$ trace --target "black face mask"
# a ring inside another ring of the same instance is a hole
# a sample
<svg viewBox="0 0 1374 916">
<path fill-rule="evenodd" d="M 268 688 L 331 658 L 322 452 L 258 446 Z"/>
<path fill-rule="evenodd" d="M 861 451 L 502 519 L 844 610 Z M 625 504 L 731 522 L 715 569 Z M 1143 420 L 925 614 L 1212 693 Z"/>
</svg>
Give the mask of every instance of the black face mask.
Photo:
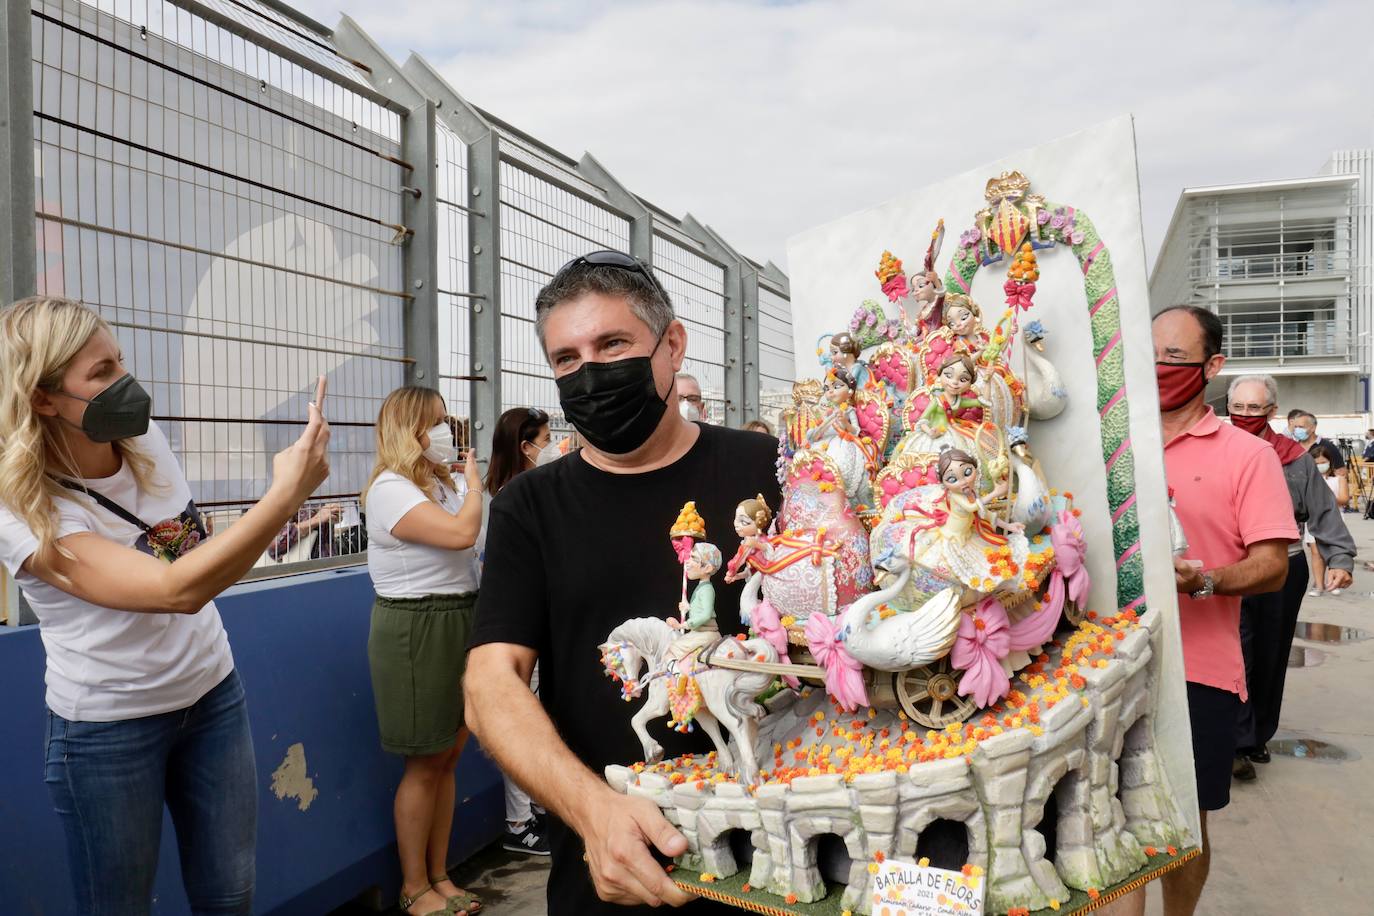
<svg viewBox="0 0 1374 916">
<path fill-rule="evenodd" d="M 151 398 L 130 373 L 126 374 L 89 400 L 61 390 L 57 393 L 88 403 L 83 415 L 80 428 L 94 442 L 108 442 L 141 436 L 148 432 L 151 412 Z"/>
<path fill-rule="evenodd" d="M 640 448 L 654 432 L 667 408 L 667 399 L 658 396 L 651 360 L 663 340 L 662 335 L 649 357 L 634 357 L 608 362 L 586 362 L 575 371 L 556 380 L 563 412 L 574 427 L 593 447 L 608 454 L 626 454 Z"/>
</svg>

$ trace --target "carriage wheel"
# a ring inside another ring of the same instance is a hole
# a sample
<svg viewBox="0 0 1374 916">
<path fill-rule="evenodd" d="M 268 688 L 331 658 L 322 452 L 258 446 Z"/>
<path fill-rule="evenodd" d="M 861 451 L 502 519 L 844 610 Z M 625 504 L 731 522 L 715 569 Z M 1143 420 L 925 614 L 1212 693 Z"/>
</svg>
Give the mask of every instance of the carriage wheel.
<svg viewBox="0 0 1374 916">
<path fill-rule="evenodd" d="M 940 729 L 950 724 L 967 720 L 978 708 L 970 698 L 957 694 L 958 682 L 947 657 L 930 665 L 896 673 L 894 677 L 894 690 L 904 712 L 918 724 L 931 729 Z"/>
<path fill-rule="evenodd" d="M 1072 625 L 1076 627 L 1085 619 L 1085 611 L 1078 606 L 1077 602 L 1066 598 L 1063 607 L 1063 617 Z"/>
</svg>

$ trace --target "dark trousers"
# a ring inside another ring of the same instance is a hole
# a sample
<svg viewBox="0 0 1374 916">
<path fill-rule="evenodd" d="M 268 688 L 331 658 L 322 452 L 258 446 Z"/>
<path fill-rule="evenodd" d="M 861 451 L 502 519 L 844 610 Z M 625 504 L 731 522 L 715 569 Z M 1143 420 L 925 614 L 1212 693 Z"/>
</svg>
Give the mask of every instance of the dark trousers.
<svg viewBox="0 0 1374 916">
<path fill-rule="evenodd" d="M 1249 698 L 1242 706 L 1237 721 L 1236 749 L 1241 753 L 1262 749 L 1278 728 L 1288 660 L 1302 601 L 1309 581 L 1308 562 L 1304 551 L 1289 556 L 1289 572 L 1284 586 L 1279 591 L 1246 597 L 1242 599 L 1240 629 Z"/>
</svg>

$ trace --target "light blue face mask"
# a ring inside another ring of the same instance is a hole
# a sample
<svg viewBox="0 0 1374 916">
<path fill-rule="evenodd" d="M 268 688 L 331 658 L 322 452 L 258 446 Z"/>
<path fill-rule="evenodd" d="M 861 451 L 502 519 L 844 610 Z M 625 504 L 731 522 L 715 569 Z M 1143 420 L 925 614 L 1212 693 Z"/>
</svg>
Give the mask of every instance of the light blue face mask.
<svg viewBox="0 0 1374 916">
<path fill-rule="evenodd" d="M 1309 431 L 1304 427 L 1295 427 L 1292 431 L 1291 435 L 1294 440 L 1301 443 L 1306 441 L 1309 436 Z"/>
</svg>

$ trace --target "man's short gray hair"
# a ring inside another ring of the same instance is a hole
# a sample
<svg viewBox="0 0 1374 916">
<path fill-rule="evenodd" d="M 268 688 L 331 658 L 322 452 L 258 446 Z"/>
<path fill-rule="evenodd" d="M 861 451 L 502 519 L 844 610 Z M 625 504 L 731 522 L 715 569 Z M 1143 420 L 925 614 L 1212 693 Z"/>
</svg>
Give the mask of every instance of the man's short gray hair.
<svg viewBox="0 0 1374 916">
<path fill-rule="evenodd" d="M 687 372 L 680 372 L 676 373 L 676 380 L 686 380 L 695 383 L 700 389 L 700 382 L 695 376 Z"/>
<path fill-rule="evenodd" d="M 1243 384 L 1254 383 L 1262 384 L 1265 388 L 1270 406 L 1277 405 L 1278 391 L 1276 380 L 1270 375 L 1264 374 L 1250 374 L 1234 377 L 1228 386 L 1227 393 L 1228 406 L 1236 389 Z"/>
<path fill-rule="evenodd" d="M 556 306 L 590 293 L 621 297 L 627 300 L 634 315 L 646 324 L 656 339 L 660 339 L 676 316 L 666 293 L 646 276 L 634 270 L 610 265 L 583 263 L 569 270 L 562 271 L 540 290 L 535 301 L 535 326 L 540 345 L 545 348 L 545 329 L 548 316 Z"/>
</svg>

